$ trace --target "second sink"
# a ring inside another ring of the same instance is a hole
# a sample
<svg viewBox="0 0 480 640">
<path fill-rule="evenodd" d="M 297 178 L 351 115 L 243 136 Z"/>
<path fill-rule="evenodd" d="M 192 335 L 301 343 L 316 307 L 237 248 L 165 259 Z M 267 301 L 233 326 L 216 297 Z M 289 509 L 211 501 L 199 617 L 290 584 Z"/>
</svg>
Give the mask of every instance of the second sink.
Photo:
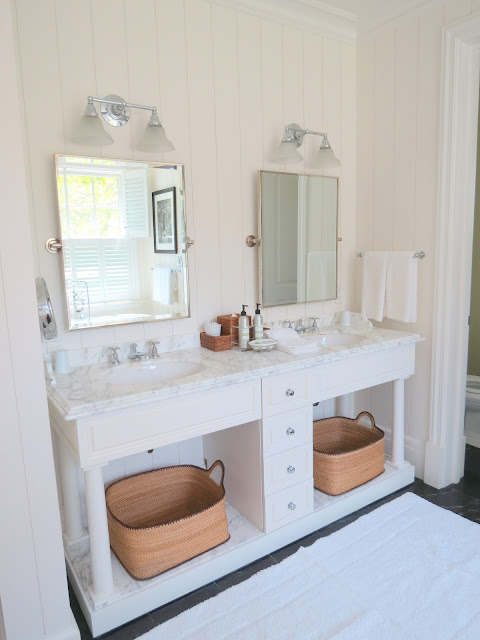
<svg viewBox="0 0 480 640">
<path fill-rule="evenodd" d="M 352 346 L 359 343 L 366 338 L 362 336 L 352 334 L 336 333 L 321 335 L 317 339 L 321 345 L 326 346 Z"/>
</svg>

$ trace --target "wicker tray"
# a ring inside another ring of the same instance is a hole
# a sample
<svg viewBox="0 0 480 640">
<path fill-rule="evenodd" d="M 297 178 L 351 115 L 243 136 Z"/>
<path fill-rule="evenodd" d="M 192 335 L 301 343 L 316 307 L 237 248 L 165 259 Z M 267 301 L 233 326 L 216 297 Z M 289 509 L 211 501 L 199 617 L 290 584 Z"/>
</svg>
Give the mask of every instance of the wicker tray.
<svg viewBox="0 0 480 640">
<path fill-rule="evenodd" d="M 313 425 L 313 448 L 314 486 L 321 491 L 330 495 L 338 495 L 365 483 L 384 472 L 384 432 L 377 427 L 373 417 L 369 412 L 363 411 L 354 419 L 338 417 L 315 421 Z M 362 416 L 367 416 L 371 422 L 371 426 L 365 426 L 359 423 Z"/>
<path fill-rule="evenodd" d="M 207 470 L 191 465 L 185 465 L 159 469 L 122 479 L 109 486 L 106 491 L 107 514 L 111 548 L 127 571 L 134 579 L 141 580 L 151 578 L 185 562 L 227 541 L 229 537 L 223 482 L 225 469 L 223 463 L 218 460 Z M 218 484 L 211 476 L 218 466 L 221 470 L 221 478 Z"/>
<path fill-rule="evenodd" d="M 200 332 L 200 338 L 201 346 L 208 349 L 218 352 L 219 351 L 230 350 L 232 347 L 232 335 L 210 336 L 204 332 Z"/>
</svg>

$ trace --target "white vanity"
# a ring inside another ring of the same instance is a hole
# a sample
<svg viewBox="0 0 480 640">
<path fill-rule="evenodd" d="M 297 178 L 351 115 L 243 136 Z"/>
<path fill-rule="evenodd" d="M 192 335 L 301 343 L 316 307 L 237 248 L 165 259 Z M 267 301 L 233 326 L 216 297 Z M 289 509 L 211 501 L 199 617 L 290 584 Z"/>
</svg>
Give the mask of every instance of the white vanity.
<svg viewBox="0 0 480 640">
<path fill-rule="evenodd" d="M 414 481 L 414 468 L 404 460 L 404 380 L 415 372 L 415 344 L 421 336 L 382 329 L 351 330 L 361 338 L 358 345 L 327 347 L 315 355 L 291 356 L 278 350 L 266 353 L 227 351 L 217 353 L 202 349 L 163 354 L 159 360 L 113 366 L 106 364 L 77 368 L 71 374 L 58 377 L 57 385 L 49 387 L 50 415 L 60 454 L 60 478 L 64 499 L 64 533 L 66 558 L 70 579 L 94 636 L 99 635 L 261 557 Z M 112 460 L 184 440 L 203 435 L 204 454 L 209 465 L 218 457 L 225 463 L 230 541 L 149 581 L 132 580 L 109 549 L 102 468 Z M 393 380 L 392 453 L 381 476 L 360 487 L 335 498 L 315 491 L 312 478 L 312 404 L 341 396 Z M 84 530 L 78 480 L 78 466 L 84 471 L 88 533 Z M 179 363 L 188 363 L 193 374 L 168 380 L 161 380 L 166 364 L 183 376 Z"/>
</svg>

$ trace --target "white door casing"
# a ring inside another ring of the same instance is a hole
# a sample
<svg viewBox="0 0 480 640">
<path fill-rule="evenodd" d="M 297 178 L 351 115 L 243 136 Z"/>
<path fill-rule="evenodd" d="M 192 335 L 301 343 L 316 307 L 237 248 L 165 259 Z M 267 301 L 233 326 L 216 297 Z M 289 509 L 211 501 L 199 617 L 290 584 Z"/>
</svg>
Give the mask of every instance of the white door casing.
<svg viewBox="0 0 480 640">
<path fill-rule="evenodd" d="M 435 487 L 440 488 L 459 481 L 463 474 L 465 445 L 464 428 L 465 395 L 468 346 L 468 319 L 470 300 L 476 166 L 479 81 L 480 17 L 477 13 L 445 30 L 443 45 L 441 109 L 439 141 L 438 220 L 436 238 L 436 250 L 431 397 L 429 436 L 425 452 L 425 482 Z"/>
</svg>

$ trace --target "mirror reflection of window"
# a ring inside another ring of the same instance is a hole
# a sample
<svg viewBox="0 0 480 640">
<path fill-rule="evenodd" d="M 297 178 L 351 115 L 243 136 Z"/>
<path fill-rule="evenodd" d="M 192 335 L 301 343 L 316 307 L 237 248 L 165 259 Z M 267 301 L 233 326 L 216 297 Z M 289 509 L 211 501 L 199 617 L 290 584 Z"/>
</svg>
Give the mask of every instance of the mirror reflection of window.
<svg viewBox="0 0 480 640">
<path fill-rule="evenodd" d="M 179 165 L 170 165 L 57 155 L 57 181 L 59 210 L 62 233 L 66 294 L 71 329 L 110 324 L 189 316 L 187 264 L 182 245 L 175 251 L 160 251 L 154 252 L 152 207 L 152 193 L 159 188 L 168 188 L 173 194 L 176 208 L 182 213 L 175 220 L 176 228 L 171 230 L 171 235 L 184 241 L 183 168 Z"/>
</svg>

